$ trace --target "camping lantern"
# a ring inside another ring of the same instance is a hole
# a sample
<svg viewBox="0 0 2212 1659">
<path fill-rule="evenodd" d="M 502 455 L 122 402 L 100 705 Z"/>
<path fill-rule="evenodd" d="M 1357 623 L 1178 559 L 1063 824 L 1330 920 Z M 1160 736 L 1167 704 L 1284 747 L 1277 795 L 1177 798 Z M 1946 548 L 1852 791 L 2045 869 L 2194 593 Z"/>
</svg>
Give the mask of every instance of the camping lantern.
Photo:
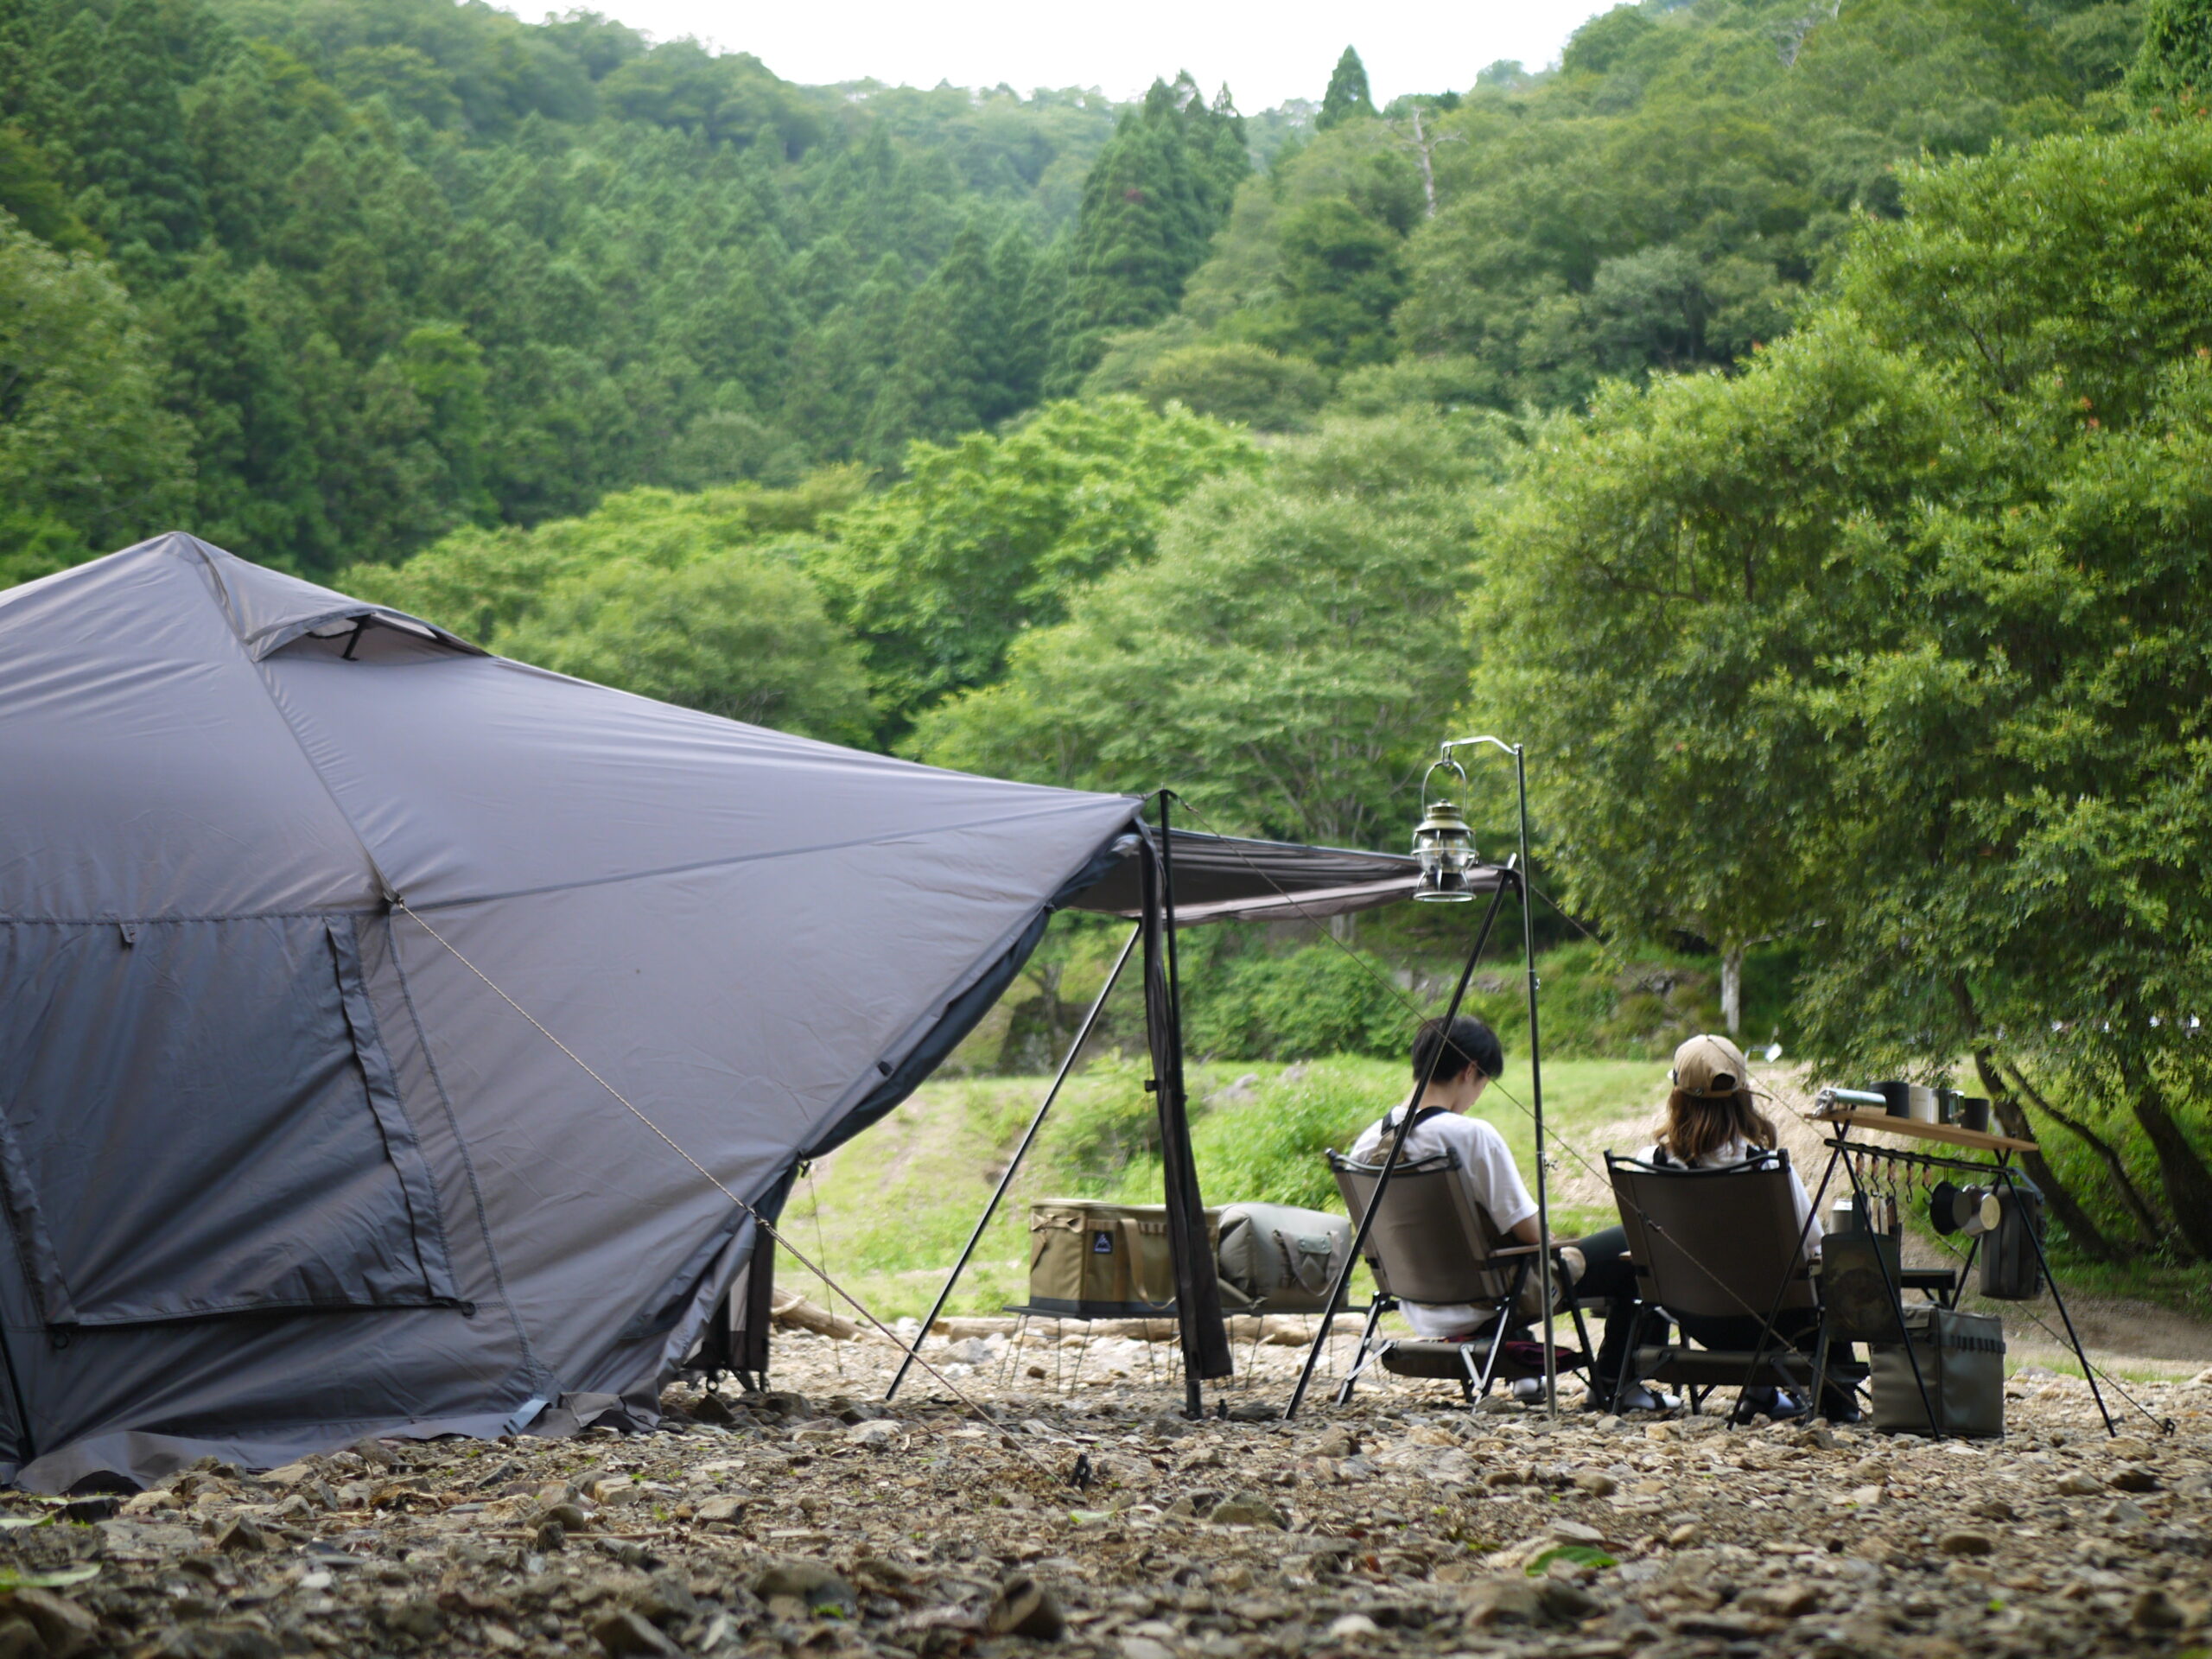
<svg viewBox="0 0 2212 1659">
<path fill-rule="evenodd" d="M 1457 776 L 1463 793 L 1467 784 L 1466 773 L 1448 754 L 1431 766 L 1423 781 L 1424 817 L 1414 831 L 1413 850 L 1421 863 L 1421 875 L 1413 896 L 1416 900 L 1435 903 L 1465 902 L 1472 898 L 1467 873 L 1475 858 L 1474 839 L 1460 807 L 1452 799 L 1433 797 L 1429 785 L 1438 770 L 1447 770 Z"/>
</svg>

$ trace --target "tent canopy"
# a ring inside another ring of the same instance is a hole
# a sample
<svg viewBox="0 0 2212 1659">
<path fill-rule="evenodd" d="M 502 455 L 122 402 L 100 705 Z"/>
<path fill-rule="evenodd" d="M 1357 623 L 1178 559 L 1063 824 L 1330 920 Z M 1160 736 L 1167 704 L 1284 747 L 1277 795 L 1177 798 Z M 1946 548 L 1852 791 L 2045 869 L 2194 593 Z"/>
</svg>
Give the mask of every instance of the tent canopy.
<svg viewBox="0 0 2212 1659">
<path fill-rule="evenodd" d="M 0 1474 L 54 1490 L 102 1468 L 147 1478 L 206 1454 L 260 1467 L 372 1433 L 561 1432 L 612 1411 L 641 1421 L 752 1250 L 755 1223 L 653 1133 L 659 1130 L 772 1220 L 798 1166 L 887 1113 L 969 1030 L 1019 969 L 1057 905 L 1133 910 L 1140 798 L 1026 785 L 937 770 L 690 712 L 493 657 L 437 626 L 253 565 L 175 533 L 0 594 L 0 1192 L 19 1245 L 0 1278 Z M 1289 891 L 1313 907 L 1382 901 L 1410 883 L 1409 861 L 1177 834 L 1172 845 L 1186 917 L 1265 913 Z"/>
<path fill-rule="evenodd" d="M 206 1453 L 262 1465 L 366 1433 L 561 1427 L 618 1406 L 641 1418 L 751 1247 L 752 1224 L 553 1042 L 549 1032 L 745 1200 L 772 1216 L 795 1166 L 886 1112 L 978 1018 L 1037 940 L 1049 907 L 1135 821 L 1139 801 L 954 774 L 690 713 L 488 656 L 445 632 L 171 535 L 0 595 L 0 1187 L 21 1247 L 0 1274 L 0 1465 L 54 1486 L 100 1466 L 144 1475 Z"/>
</svg>

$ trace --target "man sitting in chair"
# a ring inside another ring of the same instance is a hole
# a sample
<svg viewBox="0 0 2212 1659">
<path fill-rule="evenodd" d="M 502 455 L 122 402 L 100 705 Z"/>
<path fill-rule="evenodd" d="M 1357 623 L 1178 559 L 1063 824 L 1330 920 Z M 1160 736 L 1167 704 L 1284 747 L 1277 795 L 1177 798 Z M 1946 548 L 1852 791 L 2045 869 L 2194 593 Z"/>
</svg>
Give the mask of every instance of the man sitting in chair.
<svg viewBox="0 0 2212 1659">
<path fill-rule="evenodd" d="M 1434 1060 L 1434 1074 L 1419 1098 L 1369 1126 L 1355 1141 L 1349 1155 L 1359 1161 L 1378 1164 L 1387 1156 L 1403 1109 L 1414 1112 L 1402 1155 L 1408 1162 L 1452 1152 L 1469 1194 L 1497 1236 L 1532 1246 L 1541 1242 L 1537 1205 L 1521 1179 L 1510 1148 L 1497 1128 L 1470 1112 L 1504 1065 L 1501 1040 L 1484 1021 L 1459 1014 L 1446 1027 L 1441 1019 L 1425 1021 L 1415 1036 L 1410 1057 L 1416 1085 Z M 1611 1229 L 1591 1238 L 1558 1246 L 1572 1283 L 1583 1294 L 1632 1297 L 1634 1281 L 1622 1229 Z M 1468 1305 L 1438 1306 L 1401 1300 L 1399 1308 L 1419 1338 L 1434 1341 L 1470 1341 L 1484 1329 L 1494 1311 Z M 1541 1380 L 1531 1378 L 1515 1383 L 1516 1395 L 1541 1394 Z M 1647 1409 L 1659 1402 L 1640 1388 L 1627 1405 Z"/>
</svg>

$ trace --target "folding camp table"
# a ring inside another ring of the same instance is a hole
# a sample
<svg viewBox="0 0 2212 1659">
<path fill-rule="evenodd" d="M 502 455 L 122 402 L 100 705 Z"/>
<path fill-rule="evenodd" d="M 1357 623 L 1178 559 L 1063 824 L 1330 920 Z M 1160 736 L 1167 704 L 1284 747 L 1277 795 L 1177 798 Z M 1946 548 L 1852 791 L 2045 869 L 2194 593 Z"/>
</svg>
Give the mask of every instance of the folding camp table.
<svg viewBox="0 0 2212 1659">
<path fill-rule="evenodd" d="M 1859 1092 L 1824 1089 L 1817 1097 L 1813 1119 L 1834 1130 L 1824 1142 L 1832 1150 L 1812 1204 L 1817 1217 L 1838 1167 L 1844 1170 L 1861 1217 L 1871 1214 L 1863 1178 L 1865 1165 L 1877 1164 L 1909 1171 L 1939 1170 L 1999 1184 L 2011 1198 L 2020 1187 L 2012 1160 L 2016 1154 L 2037 1152 L 2037 1143 L 1955 1125 L 1898 1116 L 1854 1098 Z M 1948 1306 L 1955 1306 L 1982 1243 L 1977 1236 L 1960 1268 L 1933 1270 L 1892 1268 L 1878 1248 L 1873 1254 L 1899 1334 L 1905 1333 L 1903 1298 L 1907 1290 L 1919 1289 Z M 2063 1321 L 2069 1344 L 2080 1364 L 2109 1435 L 2118 1433 L 2048 1261 L 2038 1230 L 2027 1228 L 2042 1275 Z M 1942 1437 L 1916 1350 L 1909 1339 L 1904 1345 L 1931 1432 Z M 1954 1152 L 1915 1150 L 1852 1137 L 1853 1129 L 1866 1135 L 1886 1135 L 1955 1148 Z M 1959 1155 L 1966 1151 L 1990 1154 L 1986 1161 Z"/>
</svg>

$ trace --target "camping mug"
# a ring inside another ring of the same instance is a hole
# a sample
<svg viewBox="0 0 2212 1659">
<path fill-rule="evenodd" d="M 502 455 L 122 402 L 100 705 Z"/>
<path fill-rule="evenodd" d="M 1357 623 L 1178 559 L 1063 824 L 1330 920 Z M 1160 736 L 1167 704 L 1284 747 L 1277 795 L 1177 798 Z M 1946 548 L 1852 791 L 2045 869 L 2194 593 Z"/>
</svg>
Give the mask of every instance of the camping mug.
<svg viewBox="0 0 2212 1659">
<path fill-rule="evenodd" d="M 1958 1099 L 1959 1115 L 1958 1126 L 1977 1132 L 1985 1133 L 1989 1131 L 1992 1114 L 1991 1103 L 1987 1098 L 1960 1096 Z"/>
<path fill-rule="evenodd" d="M 1903 1118 L 1910 1116 L 1909 1100 L 1911 1086 L 1901 1080 L 1890 1080 L 1878 1083 L 1874 1089 L 1885 1097 L 1888 1113 L 1891 1116 Z"/>
</svg>

